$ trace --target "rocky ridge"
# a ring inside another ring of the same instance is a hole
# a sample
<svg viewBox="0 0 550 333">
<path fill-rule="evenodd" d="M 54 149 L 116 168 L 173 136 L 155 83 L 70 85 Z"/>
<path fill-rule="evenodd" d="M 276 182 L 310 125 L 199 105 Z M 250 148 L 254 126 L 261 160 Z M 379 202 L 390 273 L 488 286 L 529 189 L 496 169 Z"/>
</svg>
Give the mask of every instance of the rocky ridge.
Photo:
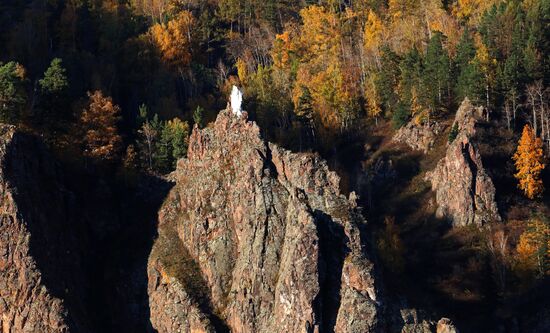
<svg viewBox="0 0 550 333">
<path fill-rule="evenodd" d="M 448 145 L 446 155 L 437 165 L 433 171 L 427 173 L 425 179 L 430 182 L 435 193 L 438 207 L 437 216 L 441 218 L 448 218 L 454 226 L 476 225 L 480 226 L 489 221 L 500 221 L 500 217 L 495 200 L 495 188 L 491 179 L 483 166 L 482 160 L 475 143 L 475 126 L 483 111 L 482 108 L 475 108 L 467 98 L 461 105 L 456 114 L 454 124 L 458 124 L 459 132 L 453 142 Z"/>
</svg>

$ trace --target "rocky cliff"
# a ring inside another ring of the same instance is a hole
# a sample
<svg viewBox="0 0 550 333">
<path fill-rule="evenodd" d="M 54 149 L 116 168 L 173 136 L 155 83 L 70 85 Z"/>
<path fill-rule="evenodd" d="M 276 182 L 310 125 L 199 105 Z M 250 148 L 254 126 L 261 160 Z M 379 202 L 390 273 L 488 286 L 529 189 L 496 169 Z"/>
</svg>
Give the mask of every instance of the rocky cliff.
<svg viewBox="0 0 550 333">
<path fill-rule="evenodd" d="M 39 140 L 18 132 L 12 126 L 0 125 L 0 325 L 3 333 L 20 332 L 86 332 L 89 326 L 83 304 L 84 300 L 80 292 L 87 283 L 81 272 L 80 258 L 74 250 L 77 241 L 71 231 L 71 194 L 65 191 L 52 158 L 46 152 Z"/>
<path fill-rule="evenodd" d="M 402 143 L 408 145 L 410 148 L 427 153 L 432 149 L 438 136 L 443 132 L 444 128 L 439 122 L 427 122 L 424 124 L 418 124 L 415 120 L 411 120 L 409 123 L 399 129 L 393 137 L 392 140 L 395 142 Z"/>
<path fill-rule="evenodd" d="M 315 154 L 294 154 L 261 140 L 257 124 L 235 116 L 227 110 L 221 112 L 211 127 L 201 130 L 195 128 L 189 142 L 188 158 L 179 161 L 177 169 L 172 175 L 175 184 L 159 213 L 159 236 L 150 255 L 148 268 L 151 323 L 160 332 L 207 332 L 220 331 L 247 332 L 372 332 L 380 327 L 380 301 L 373 274 L 373 265 L 366 254 L 361 234 L 365 223 L 352 195 L 349 199 L 339 193 L 339 177 L 328 169 L 326 163 Z"/>
<path fill-rule="evenodd" d="M 437 216 L 448 218 L 454 226 L 463 226 L 472 224 L 481 225 L 487 222 L 500 219 L 495 199 L 495 188 L 491 179 L 484 167 L 474 139 L 476 122 L 482 113 L 482 109 L 475 108 L 467 98 L 461 105 L 457 112 L 454 124 L 458 124 L 459 132 L 453 142 L 449 144 L 445 157 L 439 162 L 434 170 L 426 174 L 426 180 L 430 181 L 435 194 L 438 207 Z"/>
</svg>

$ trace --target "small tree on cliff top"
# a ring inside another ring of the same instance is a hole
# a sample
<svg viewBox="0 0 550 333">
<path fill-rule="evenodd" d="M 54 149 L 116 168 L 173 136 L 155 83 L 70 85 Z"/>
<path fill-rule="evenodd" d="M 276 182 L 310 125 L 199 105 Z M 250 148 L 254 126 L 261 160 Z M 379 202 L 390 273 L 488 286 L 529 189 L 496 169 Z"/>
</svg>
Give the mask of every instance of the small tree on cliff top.
<svg viewBox="0 0 550 333">
<path fill-rule="evenodd" d="M 523 190 L 526 196 L 531 199 L 541 195 L 544 190 L 544 187 L 541 178 L 541 173 L 545 166 L 543 162 L 543 153 L 542 142 L 540 138 L 536 137 L 533 131 L 529 125 L 525 125 L 517 150 L 513 157 L 517 172 L 515 176 L 519 181 L 518 187 Z"/>
</svg>

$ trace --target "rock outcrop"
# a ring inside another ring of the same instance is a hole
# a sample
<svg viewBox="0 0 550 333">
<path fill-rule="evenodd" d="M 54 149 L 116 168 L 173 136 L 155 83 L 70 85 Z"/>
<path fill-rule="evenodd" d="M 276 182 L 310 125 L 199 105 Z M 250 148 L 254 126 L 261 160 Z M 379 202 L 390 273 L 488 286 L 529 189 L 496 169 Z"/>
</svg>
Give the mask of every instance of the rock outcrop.
<svg viewBox="0 0 550 333">
<path fill-rule="evenodd" d="M 472 224 L 481 225 L 487 222 L 500 219 L 495 199 L 495 188 L 491 179 L 484 168 L 474 140 L 476 120 L 481 112 L 480 108 L 475 108 L 467 98 L 461 105 L 456 115 L 455 121 L 458 125 L 459 132 L 456 138 L 447 148 L 446 156 L 439 162 L 434 170 L 426 174 L 426 180 L 430 181 L 435 194 L 438 207 L 437 212 L 438 217 L 447 218 L 452 222 L 453 226 L 463 226 Z"/>
<path fill-rule="evenodd" d="M 374 280 L 372 263 L 365 253 L 361 232 L 365 222 L 353 197 L 347 198 L 339 193 L 339 176 L 328 170 L 327 163 L 314 154 L 294 154 L 262 140 L 257 125 L 246 120 L 246 113 L 240 118 L 233 116 L 229 110 L 223 110 L 211 127 L 202 130 L 195 128 L 189 142 L 188 158 L 180 160 L 176 170 L 171 176 L 175 183 L 159 214 L 159 236 L 150 255 L 148 268 L 151 321 L 157 332 L 212 332 L 216 331 L 251 332 L 371 332 L 379 330 L 381 318 L 379 292 Z"/>
<path fill-rule="evenodd" d="M 446 318 L 443 318 L 438 321 L 436 331 L 438 333 L 459 333 L 458 329 L 456 328 L 450 319 Z"/>
<path fill-rule="evenodd" d="M 28 332 L 87 332 L 89 327 L 83 304 L 84 300 L 78 289 L 87 283 L 82 277 L 80 259 L 72 247 L 76 240 L 67 233 L 71 228 L 70 218 L 71 194 L 65 191 L 53 161 L 37 139 L 17 132 L 13 126 L 0 125 L 0 326 L 3 333 Z"/>
<path fill-rule="evenodd" d="M 428 122 L 424 124 L 418 124 L 413 120 L 398 130 L 392 139 L 395 142 L 406 144 L 411 148 L 426 153 L 431 150 L 434 145 L 438 135 L 442 132 L 444 128 L 440 123 L 434 122 Z"/>
</svg>

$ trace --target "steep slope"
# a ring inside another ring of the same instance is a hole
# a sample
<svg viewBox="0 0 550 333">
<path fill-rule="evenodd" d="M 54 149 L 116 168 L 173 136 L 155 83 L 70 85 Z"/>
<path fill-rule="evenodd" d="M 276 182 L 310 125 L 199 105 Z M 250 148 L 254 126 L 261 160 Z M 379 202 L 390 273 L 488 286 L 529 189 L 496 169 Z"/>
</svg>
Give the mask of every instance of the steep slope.
<svg viewBox="0 0 550 333">
<path fill-rule="evenodd" d="M 361 232 L 365 223 L 353 197 L 347 198 L 339 193 L 339 179 L 316 154 L 294 154 L 261 140 L 257 124 L 246 121 L 246 115 L 239 119 L 226 110 L 221 112 L 213 126 L 202 130 L 195 128 L 190 139 L 188 158 L 179 161 L 177 170 L 172 174 L 175 185 L 159 213 L 159 235 L 149 259 L 149 295 L 152 325 L 160 332 L 206 332 L 219 331 L 250 332 L 370 332 L 380 328 L 380 313 L 379 292 L 374 280 L 372 263 L 365 253 Z"/>
<path fill-rule="evenodd" d="M 65 190 L 56 171 L 55 164 L 37 139 L 17 132 L 13 126 L 0 125 L 0 324 L 3 332 L 65 332 L 69 331 L 88 332 L 89 325 L 84 308 L 84 300 L 80 292 L 86 284 L 81 269 L 81 262 L 74 245 L 78 242 L 71 233 L 72 198 L 71 193 Z"/>
</svg>

